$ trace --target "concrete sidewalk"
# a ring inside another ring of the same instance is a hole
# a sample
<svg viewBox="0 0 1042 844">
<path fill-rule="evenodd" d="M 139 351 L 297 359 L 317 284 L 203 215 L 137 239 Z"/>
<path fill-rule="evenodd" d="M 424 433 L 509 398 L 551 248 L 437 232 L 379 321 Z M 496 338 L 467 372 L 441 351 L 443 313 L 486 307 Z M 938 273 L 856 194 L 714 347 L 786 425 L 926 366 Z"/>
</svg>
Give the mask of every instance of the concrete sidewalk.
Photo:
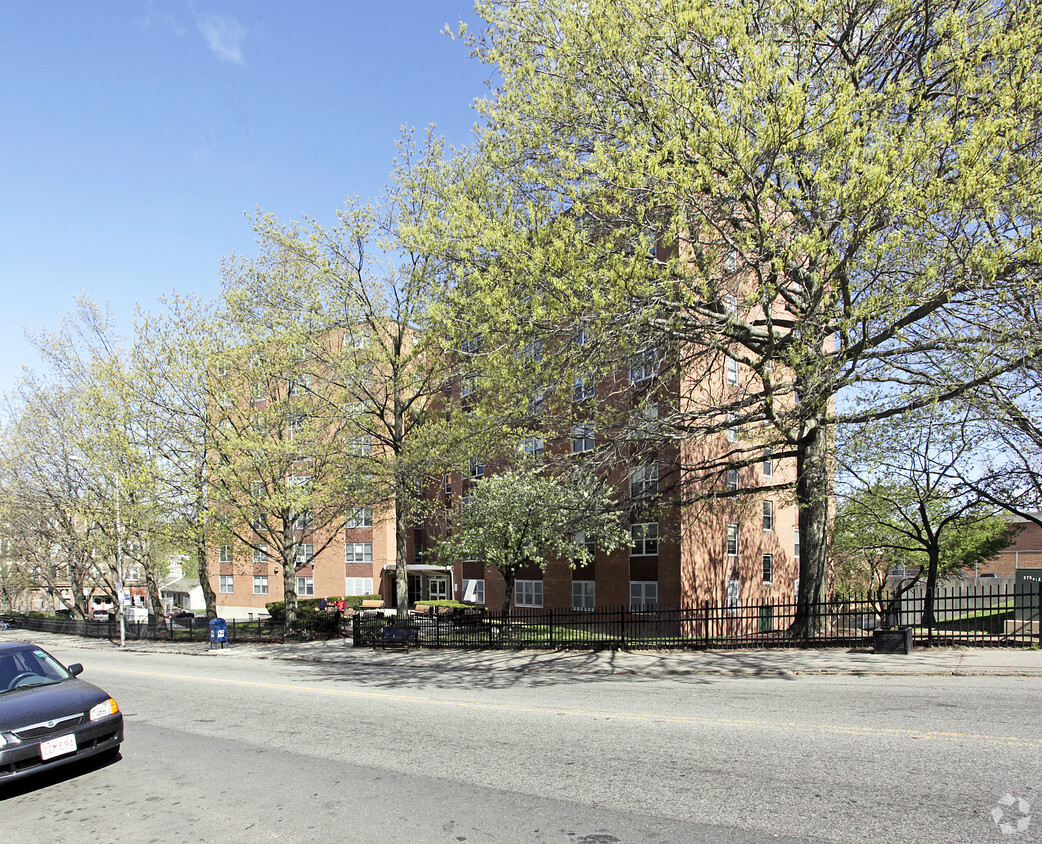
<svg viewBox="0 0 1042 844">
<path fill-rule="evenodd" d="M 216 659 L 276 659 L 339 664 L 404 666 L 431 671 L 479 671 L 552 672 L 601 675 L 757 677 L 798 676 L 977 676 L 1042 677 L 1042 651 L 1029 649 L 975 648 L 920 648 L 909 654 L 875 654 L 867 650 L 825 649 L 798 649 L 644 652 L 499 651 L 416 650 L 406 653 L 354 648 L 350 639 L 283 644 L 237 644 L 221 650 L 211 650 L 207 643 L 179 643 L 128 641 L 126 651 L 134 652 L 191 654 Z M 0 631 L 0 641 L 28 640 L 49 648 L 118 650 L 118 645 L 107 640 L 31 631 Z"/>
</svg>

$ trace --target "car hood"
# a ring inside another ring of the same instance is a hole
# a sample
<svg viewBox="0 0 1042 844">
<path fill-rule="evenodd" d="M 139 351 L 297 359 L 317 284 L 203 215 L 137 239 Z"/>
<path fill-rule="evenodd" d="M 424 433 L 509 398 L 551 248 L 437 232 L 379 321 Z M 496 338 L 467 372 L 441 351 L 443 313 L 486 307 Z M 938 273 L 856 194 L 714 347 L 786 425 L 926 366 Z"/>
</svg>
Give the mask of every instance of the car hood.
<svg viewBox="0 0 1042 844">
<path fill-rule="evenodd" d="M 67 716 L 78 712 L 87 713 L 92 706 L 108 699 L 108 694 L 90 683 L 73 678 L 52 685 L 26 688 L 0 694 L 0 731 L 18 728 Z"/>
</svg>

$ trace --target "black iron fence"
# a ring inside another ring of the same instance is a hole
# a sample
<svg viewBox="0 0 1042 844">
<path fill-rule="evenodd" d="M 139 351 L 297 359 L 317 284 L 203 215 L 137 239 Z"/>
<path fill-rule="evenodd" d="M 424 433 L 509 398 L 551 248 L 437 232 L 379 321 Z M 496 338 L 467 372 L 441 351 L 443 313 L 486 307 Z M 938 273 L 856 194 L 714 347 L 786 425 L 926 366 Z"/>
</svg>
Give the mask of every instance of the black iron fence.
<svg viewBox="0 0 1042 844">
<path fill-rule="evenodd" d="M 931 613 L 925 594 L 905 595 L 897 601 L 860 596 L 813 605 L 810 615 L 818 621 L 809 635 L 796 635 L 792 632 L 797 613 L 796 601 L 745 603 L 721 606 L 656 607 L 639 611 L 624 607 L 583 610 L 549 610 L 514 609 L 507 619 L 497 611 L 437 612 L 414 613 L 406 622 L 374 613 L 360 613 L 352 619 L 355 646 L 375 646 L 395 637 L 383 630 L 407 626 L 415 631 L 415 642 L 427 648 L 556 649 L 711 649 L 789 647 L 872 647 L 876 629 L 890 627 L 910 627 L 916 645 L 1005 646 L 1015 647 L 1042 646 L 1039 617 L 1042 587 L 1034 584 L 1026 588 L 997 588 L 969 593 L 956 590 L 936 590 Z"/>
<path fill-rule="evenodd" d="M 179 642 L 209 642 L 209 620 L 204 616 L 153 620 L 147 623 L 125 623 L 126 640 L 145 640 Z M 35 617 L 5 617 L 8 623 L 16 629 L 57 633 L 118 641 L 120 637 L 119 625 L 117 620 L 100 621 L 89 619 L 70 619 Z M 274 622 L 270 619 L 248 620 L 227 620 L 227 639 L 228 643 L 266 641 L 270 642 L 281 641 L 283 637 L 283 625 L 281 621 Z M 305 636 L 309 636 L 309 631 L 302 631 Z"/>
</svg>

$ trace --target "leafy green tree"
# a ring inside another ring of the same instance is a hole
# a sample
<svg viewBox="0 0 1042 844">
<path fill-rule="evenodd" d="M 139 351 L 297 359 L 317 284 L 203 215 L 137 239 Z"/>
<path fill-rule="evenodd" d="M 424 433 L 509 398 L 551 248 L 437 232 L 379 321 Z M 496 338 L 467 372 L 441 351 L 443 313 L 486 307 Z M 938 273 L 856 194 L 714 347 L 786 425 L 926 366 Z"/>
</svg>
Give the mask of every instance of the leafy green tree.
<svg viewBox="0 0 1042 844">
<path fill-rule="evenodd" d="M 491 381 L 532 336 L 588 328 L 597 344 L 559 344 L 543 377 L 563 391 L 582 370 L 617 371 L 646 345 L 656 349 L 665 372 L 684 374 L 682 401 L 660 412 L 661 428 L 678 437 L 720 439 L 720 457 L 686 469 L 696 482 L 770 449 L 774 458 L 793 460 L 802 542 L 796 635 L 819 630 L 823 619 L 812 610 L 826 598 L 832 438 L 835 425 L 861 424 L 954 396 L 1020 365 L 1036 353 L 1012 302 L 1020 292 L 1037 290 L 1042 247 L 1037 224 L 1042 196 L 1039 120 L 1041 20 L 1038 4 L 903 0 L 868 5 L 817 1 L 718 4 L 623 0 L 595 3 L 478 2 L 485 26 L 467 37 L 474 54 L 493 68 L 498 87 L 478 108 L 487 120 L 469 157 L 456 163 L 430 242 L 458 273 L 458 297 L 446 312 L 445 327 L 461 338 L 483 334 Z M 715 386 L 729 357 L 742 371 L 738 390 Z M 741 438 L 725 445 L 724 429 L 741 429 Z"/>
<path fill-rule="evenodd" d="M 925 577 L 924 625 L 932 625 L 935 592 L 940 577 L 974 567 L 1006 547 L 1019 530 L 997 516 L 994 507 L 963 481 L 960 473 L 976 459 L 972 442 L 966 439 L 961 416 L 934 408 L 906 415 L 897 423 L 868 425 L 843 444 L 848 456 L 842 467 L 835 530 L 834 552 L 842 571 L 855 582 L 867 579 L 880 597 L 895 566 L 916 567 L 917 571 L 897 589 L 904 592 Z"/>
<path fill-rule="evenodd" d="M 538 467 L 522 466 L 483 479 L 473 487 L 458 515 L 458 522 L 438 545 L 438 558 L 443 564 L 474 557 L 495 568 L 503 575 L 506 585 L 502 616 L 508 622 L 517 572 L 522 566 L 534 565 L 544 569 L 550 558 L 562 558 L 577 566 L 592 562 L 592 553 L 584 537 L 594 538 L 597 547 L 610 551 L 629 542 L 629 533 L 622 525 L 608 487 L 590 476 L 555 477 L 541 472 Z"/>
<path fill-rule="evenodd" d="M 420 149 L 408 131 L 400 142 L 390 184 L 376 203 L 351 201 L 338 214 L 338 225 L 328 229 L 311 220 L 307 230 L 264 216 L 255 223 L 261 242 L 279 250 L 298 277 L 310 279 L 311 295 L 321 333 L 338 341 L 311 344 L 316 383 L 344 398 L 339 411 L 345 415 L 341 445 L 355 461 L 348 471 L 355 487 L 356 505 L 372 506 L 375 516 L 384 511 L 394 520 L 396 568 L 395 602 L 400 615 L 408 612 L 407 541 L 409 527 L 429 515 L 429 479 L 461 461 L 458 450 L 469 437 L 459 426 L 450 430 L 441 409 L 454 370 L 440 342 L 428 329 L 430 308 L 444 298 L 445 280 L 439 264 L 418 246 L 415 232 L 436 209 L 432 171 L 437 171 L 443 152 L 442 143 L 429 131 Z"/>
</svg>

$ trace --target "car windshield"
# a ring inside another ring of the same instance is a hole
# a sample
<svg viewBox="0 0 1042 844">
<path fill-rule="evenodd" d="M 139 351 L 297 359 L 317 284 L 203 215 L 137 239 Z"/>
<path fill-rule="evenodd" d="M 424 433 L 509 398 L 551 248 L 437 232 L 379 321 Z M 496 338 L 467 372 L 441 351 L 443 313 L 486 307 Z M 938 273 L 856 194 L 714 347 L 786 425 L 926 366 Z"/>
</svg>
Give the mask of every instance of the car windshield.
<svg viewBox="0 0 1042 844">
<path fill-rule="evenodd" d="M 70 675 L 55 659 L 41 649 L 33 648 L 0 654 L 0 694 L 28 687 L 54 684 L 68 679 Z"/>
</svg>

